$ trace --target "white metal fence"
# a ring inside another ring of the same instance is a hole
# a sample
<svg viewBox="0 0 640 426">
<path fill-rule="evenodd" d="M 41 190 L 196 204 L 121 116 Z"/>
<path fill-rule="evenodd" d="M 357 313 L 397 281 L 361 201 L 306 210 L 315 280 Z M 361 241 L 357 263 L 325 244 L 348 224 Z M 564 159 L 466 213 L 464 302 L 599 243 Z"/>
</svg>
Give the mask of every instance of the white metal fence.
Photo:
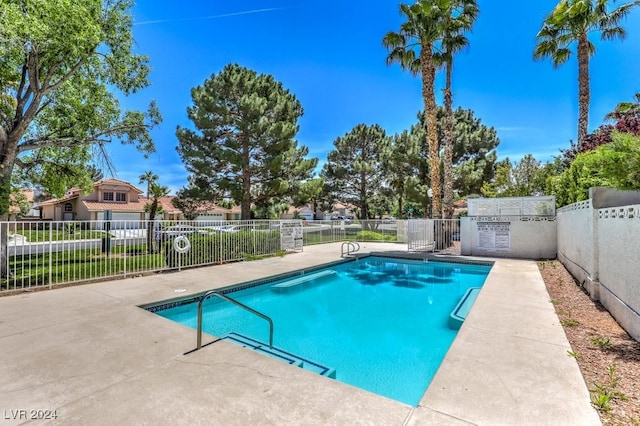
<svg viewBox="0 0 640 426">
<path fill-rule="evenodd" d="M 311 221 L 305 222 L 304 231 L 304 245 L 310 245 L 344 241 L 348 240 L 362 242 L 368 241 L 391 242 L 406 242 L 401 229 L 404 221 L 388 220 L 327 220 L 325 221 Z"/>
<path fill-rule="evenodd" d="M 407 237 L 408 249 L 412 251 L 441 251 L 445 250 L 452 253 L 459 254 L 460 228 L 460 223 L 459 219 L 413 219 L 408 221 L 407 232 Z"/>
<path fill-rule="evenodd" d="M 136 223 L 129 221 L 103 221 L 61 222 L 47 221 L 25 222 L 0 222 L 0 292 L 78 282 L 92 281 L 195 266 L 215 264 L 274 255 L 288 251 L 298 251 L 302 249 L 302 221 L 248 221 L 202 222 L 140 221 Z"/>
<path fill-rule="evenodd" d="M 410 240 L 408 232 L 411 223 L 417 224 L 419 220 L 315 221 L 287 220 L 281 221 L 256 220 L 249 221 L 125 221 L 32 221 L 0 222 L 0 293 L 66 284 L 128 277 L 167 270 L 253 259 L 281 254 L 288 251 L 301 251 L 305 245 L 339 242 L 344 241 L 406 243 Z M 431 221 L 430 251 L 446 249 L 458 238 L 458 221 Z"/>
</svg>

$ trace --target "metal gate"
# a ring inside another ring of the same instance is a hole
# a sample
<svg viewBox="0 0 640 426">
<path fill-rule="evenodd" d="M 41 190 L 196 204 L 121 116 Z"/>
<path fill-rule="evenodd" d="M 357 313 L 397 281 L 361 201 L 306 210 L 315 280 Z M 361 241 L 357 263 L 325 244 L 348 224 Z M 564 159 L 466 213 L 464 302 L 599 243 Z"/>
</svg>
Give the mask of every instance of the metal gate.
<svg viewBox="0 0 640 426">
<path fill-rule="evenodd" d="M 408 249 L 411 251 L 433 251 L 435 247 L 434 228 L 434 219 L 412 219 L 408 221 L 407 233 L 408 243 Z"/>
<path fill-rule="evenodd" d="M 408 249 L 411 251 L 447 251 L 454 254 L 459 251 L 460 231 L 460 223 L 459 219 L 412 219 L 408 221 L 407 233 Z"/>
</svg>

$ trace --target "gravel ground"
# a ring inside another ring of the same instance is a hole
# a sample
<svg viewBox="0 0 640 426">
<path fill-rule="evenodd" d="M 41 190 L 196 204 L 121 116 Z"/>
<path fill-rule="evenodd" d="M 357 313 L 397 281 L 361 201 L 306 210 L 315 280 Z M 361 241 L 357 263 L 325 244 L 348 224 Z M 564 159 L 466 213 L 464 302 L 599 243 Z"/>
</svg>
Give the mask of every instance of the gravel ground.
<svg viewBox="0 0 640 426">
<path fill-rule="evenodd" d="M 604 425 L 627 425 L 640 426 L 640 343 L 632 339 L 600 303 L 592 301 L 559 261 L 542 261 L 538 264 L 549 294 L 572 348 L 567 354 L 576 358 L 585 381 L 591 393 L 592 403 L 597 410 Z"/>
</svg>

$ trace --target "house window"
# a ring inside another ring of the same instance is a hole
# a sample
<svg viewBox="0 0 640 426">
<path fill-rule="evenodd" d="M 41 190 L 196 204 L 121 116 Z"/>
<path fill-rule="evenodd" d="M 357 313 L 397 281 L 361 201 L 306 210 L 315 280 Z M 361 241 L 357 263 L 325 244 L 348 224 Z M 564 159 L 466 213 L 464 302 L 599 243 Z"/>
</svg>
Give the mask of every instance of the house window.
<svg viewBox="0 0 640 426">
<path fill-rule="evenodd" d="M 128 194 L 119 192 L 115 194 L 116 196 L 116 201 L 119 202 L 125 202 L 127 201 L 126 196 Z"/>
<path fill-rule="evenodd" d="M 114 193 L 112 192 L 104 192 L 103 195 L 103 201 L 114 201 Z"/>
<path fill-rule="evenodd" d="M 71 212 L 73 211 L 72 204 L 70 203 L 65 203 L 64 206 L 64 211 L 67 212 Z"/>
</svg>

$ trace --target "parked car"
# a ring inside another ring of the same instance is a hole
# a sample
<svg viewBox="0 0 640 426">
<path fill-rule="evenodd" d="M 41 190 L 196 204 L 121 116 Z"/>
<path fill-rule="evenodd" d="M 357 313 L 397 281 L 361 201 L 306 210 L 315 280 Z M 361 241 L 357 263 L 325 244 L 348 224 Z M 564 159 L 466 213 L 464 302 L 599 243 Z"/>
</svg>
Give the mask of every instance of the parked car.
<svg viewBox="0 0 640 426">
<path fill-rule="evenodd" d="M 240 231 L 241 227 L 237 225 L 223 225 L 219 226 L 210 226 L 206 228 L 210 233 L 236 233 Z"/>
<path fill-rule="evenodd" d="M 223 225 L 225 226 L 218 227 L 217 230 L 218 232 L 229 233 L 236 233 L 240 231 L 240 227 L 236 225 Z"/>
<path fill-rule="evenodd" d="M 382 220 L 383 223 L 394 223 L 396 222 L 396 218 L 392 216 L 384 218 Z"/>
<path fill-rule="evenodd" d="M 331 217 L 331 220 L 342 221 L 346 222 L 347 223 L 351 223 L 352 221 L 353 220 L 345 216 L 339 215 L 335 215 Z"/>
<path fill-rule="evenodd" d="M 184 225 L 174 225 L 160 230 L 156 232 L 156 239 L 164 239 L 173 238 L 179 236 L 187 236 L 195 234 L 202 235 L 210 235 L 214 233 L 214 231 L 183 224 Z"/>
</svg>

